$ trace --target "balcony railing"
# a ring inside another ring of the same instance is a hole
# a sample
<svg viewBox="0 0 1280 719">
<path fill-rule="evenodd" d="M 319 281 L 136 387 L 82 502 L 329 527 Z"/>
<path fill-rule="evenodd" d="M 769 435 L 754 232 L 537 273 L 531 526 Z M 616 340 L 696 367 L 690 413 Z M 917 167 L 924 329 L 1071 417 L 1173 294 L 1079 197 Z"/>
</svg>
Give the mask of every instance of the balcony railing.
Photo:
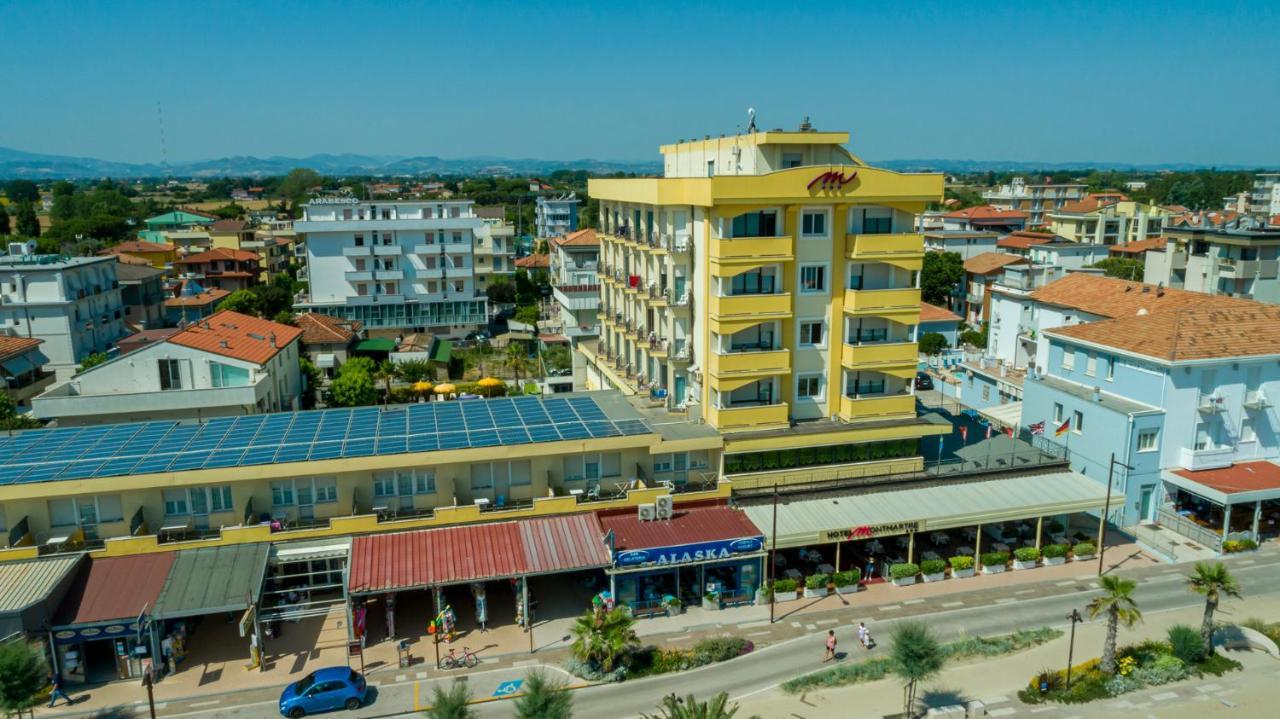
<svg viewBox="0 0 1280 719">
<path fill-rule="evenodd" d="M 1183 468 L 1193 471 L 1226 467 L 1232 465 L 1235 454 L 1235 448 L 1230 446 L 1225 447 L 1207 448 L 1199 449 L 1184 447 L 1180 449 L 1180 463 Z"/>
</svg>

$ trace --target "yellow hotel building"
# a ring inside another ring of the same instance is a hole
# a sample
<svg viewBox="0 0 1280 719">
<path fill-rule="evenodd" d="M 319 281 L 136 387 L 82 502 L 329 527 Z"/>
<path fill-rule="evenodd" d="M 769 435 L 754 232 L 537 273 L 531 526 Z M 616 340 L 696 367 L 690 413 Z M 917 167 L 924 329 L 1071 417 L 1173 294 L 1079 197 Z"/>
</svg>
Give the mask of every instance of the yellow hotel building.
<svg viewBox="0 0 1280 719">
<path fill-rule="evenodd" d="M 645 395 L 674 412 L 705 421 L 725 435 L 725 454 L 904 440 L 945 433 L 949 426 L 916 414 L 913 379 L 916 374 L 923 236 L 913 231 L 915 215 L 943 197 L 943 177 L 938 174 L 904 174 L 871 167 L 845 149 L 849 133 L 813 131 L 804 126 L 800 131 L 766 131 L 661 146 L 665 173 L 659 178 L 589 180 L 589 194 L 600 202 L 601 336 L 596 348 L 585 347 L 589 384 Z M 753 459 L 743 470 L 769 469 Z"/>
</svg>

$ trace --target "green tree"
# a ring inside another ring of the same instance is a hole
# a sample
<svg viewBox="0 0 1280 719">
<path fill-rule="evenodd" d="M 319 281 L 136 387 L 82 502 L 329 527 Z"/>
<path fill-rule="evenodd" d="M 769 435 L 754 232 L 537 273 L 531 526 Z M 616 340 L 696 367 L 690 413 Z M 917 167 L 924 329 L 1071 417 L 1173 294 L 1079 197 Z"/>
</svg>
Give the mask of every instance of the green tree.
<svg viewBox="0 0 1280 719">
<path fill-rule="evenodd" d="M 573 695 L 565 681 L 551 678 L 544 670 L 535 670 L 526 676 L 522 689 L 522 695 L 514 701 L 515 716 L 519 719 L 570 719 L 572 715 Z"/>
<path fill-rule="evenodd" d="M 459 679 L 454 679 L 447 689 L 438 684 L 433 688 L 430 707 L 423 713 L 429 719 L 473 719 L 479 715 L 470 705 L 472 697 L 467 683 Z"/>
<path fill-rule="evenodd" d="M 304 202 L 310 189 L 324 184 L 323 177 L 313 170 L 306 168 L 297 168 L 290 171 L 281 182 L 277 192 L 294 205 Z"/>
<path fill-rule="evenodd" d="M 588 611 L 577 618 L 571 628 L 573 639 L 571 651 L 578 660 L 586 664 L 599 667 L 606 673 L 611 672 L 628 652 L 640 644 L 634 629 L 634 619 L 620 606 L 598 618 L 594 612 Z"/>
<path fill-rule="evenodd" d="M 349 372 L 362 372 L 372 377 L 376 370 L 376 366 L 373 360 L 367 357 L 361 356 L 350 357 L 339 367 L 338 374 L 340 375 Z"/>
<path fill-rule="evenodd" d="M 7 236 L 11 234 L 12 230 L 8 211 L 4 206 L 0 205 L 0 236 Z"/>
<path fill-rule="evenodd" d="M 1086 606 L 1090 618 L 1096 618 L 1105 614 L 1107 626 L 1100 666 L 1100 670 L 1108 674 L 1114 674 L 1117 667 L 1116 650 L 1119 625 L 1130 627 L 1141 621 L 1142 616 L 1132 595 L 1136 585 L 1134 581 L 1111 575 L 1102 577 L 1101 583 L 1102 595 L 1095 598 Z"/>
<path fill-rule="evenodd" d="M 721 692 L 705 702 L 698 701 L 695 695 L 690 694 L 682 698 L 673 694 L 665 696 L 659 706 L 659 714 L 643 714 L 642 719 L 732 719 L 740 708 L 735 704 L 731 704 L 727 692 Z"/>
<path fill-rule="evenodd" d="M 1135 259 L 1115 257 L 1110 257 L 1094 263 L 1091 267 L 1104 270 L 1105 276 L 1134 281 L 1142 281 L 1144 274 L 1144 262 Z"/>
<path fill-rule="evenodd" d="M 518 305 L 532 305 L 537 303 L 538 299 L 538 292 L 535 284 L 528 272 L 523 269 L 518 269 L 514 274 L 514 279 L 516 294 L 516 301 Z"/>
<path fill-rule="evenodd" d="M 506 359 L 508 366 L 512 371 L 518 383 L 522 376 L 522 373 L 529 373 L 532 369 L 532 362 L 529 357 L 527 350 L 522 343 L 513 340 L 507 347 L 507 355 Z"/>
<path fill-rule="evenodd" d="M 396 364 L 389 359 L 384 359 L 377 367 L 374 374 L 375 378 L 381 380 L 384 384 L 384 389 L 386 396 L 389 402 L 391 391 L 391 386 L 392 380 L 398 377 L 399 373 Z"/>
<path fill-rule="evenodd" d="M 277 323 L 292 326 L 296 326 L 296 317 L 293 312 L 287 309 L 282 309 L 274 314 L 271 320 Z"/>
<path fill-rule="evenodd" d="M 0 645 L 0 706 L 7 714 L 19 714 L 30 711 L 35 705 L 38 697 L 48 684 L 45 664 L 42 654 L 25 641 L 12 641 Z"/>
<path fill-rule="evenodd" d="M 927 355 L 936 355 L 947 349 L 949 345 L 946 338 L 943 334 L 934 332 L 927 332 L 920 336 L 918 343 L 919 351 Z"/>
<path fill-rule="evenodd" d="M 954 289 L 961 284 L 965 276 L 963 260 L 960 254 L 952 252 L 927 252 L 924 257 L 920 280 L 923 300 L 932 304 L 945 306 Z"/>
<path fill-rule="evenodd" d="M 281 312 L 291 310 L 293 303 L 293 293 L 275 283 L 254 285 L 250 290 L 257 298 L 257 312 L 264 317 L 271 317 Z"/>
<path fill-rule="evenodd" d="M 93 352 L 84 359 L 79 365 L 78 370 L 83 371 L 107 362 L 109 358 L 107 354 L 103 352 Z"/>
<path fill-rule="evenodd" d="M 41 232 L 38 219 L 32 203 L 24 200 L 18 204 L 16 214 L 16 226 L 17 234 L 35 238 L 40 236 Z"/>
<path fill-rule="evenodd" d="M 303 388 L 301 399 L 303 409 L 312 409 L 315 405 L 316 393 L 321 383 L 321 372 L 307 357 L 299 357 L 299 366 L 303 381 Z"/>
<path fill-rule="evenodd" d="M 899 624 L 891 637 L 890 658 L 893 673 L 904 682 L 904 715 L 908 717 L 914 716 L 918 684 L 936 675 L 940 672 L 945 660 L 945 654 L 940 644 L 924 623 L 912 621 Z"/>
<path fill-rule="evenodd" d="M 217 311 L 231 311 L 249 315 L 257 315 L 261 305 L 258 295 L 250 290 L 235 290 L 216 306 Z"/>
<path fill-rule="evenodd" d="M 540 313 L 537 305 L 526 305 L 518 307 L 513 317 L 515 321 L 529 325 L 536 328 Z"/>
<path fill-rule="evenodd" d="M 227 205 L 213 209 L 208 213 L 223 219 L 239 219 L 245 215 L 245 209 L 234 202 Z"/>
<path fill-rule="evenodd" d="M 1187 578 L 1187 585 L 1190 590 L 1205 597 L 1205 606 L 1200 633 L 1205 657 L 1209 656 L 1213 653 L 1212 640 L 1214 615 L 1222 597 L 1240 598 L 1241 594 L 1239 582 L 1222 562 L 1196 562 L 1192 573 Z"/>
<path fill-rule="evenodd" d="M 0 430 L 6 431 L 38 428 L 43 425 L 36 419 L 25 414 L 19 413 L 13 399 L 5 392 L 0 392 Z"/>
<path fill-rule="evenodd" d="M 336 406 L 344 406 L 349 407 L 373 405 L 377 403 L 377 391 L 372 376 L 367 372 L 358 370 L 341 371 L 330 386 L 329 393 L 329 404 Z"/>
<path fill-rule="evenodd" d="M 513 283 L 504 276 L 496 276 L 486 288 L 486 294 L 489 301 L 494 303 L 505 304 L 514 303 L 516 300 L 516 289 Z"/>
<path fill-rule="evenodd" d="M 40 199 L 38 184 L 30 180 L 20 179 L 16 179 L 8 182 L 5 186 L 5 194 L 12 202 L 18 203 L 24 202 L 33 203 Z"/>
<path fill-rule="evenodd" d="M 397 363 L 397 370 L 399 378 L 408 383 L 414 383 L 420 381 L 429 381 L 433 374 L 433 368 L 430 362 L 426 360 L 410 360 Z"/>
</svg>

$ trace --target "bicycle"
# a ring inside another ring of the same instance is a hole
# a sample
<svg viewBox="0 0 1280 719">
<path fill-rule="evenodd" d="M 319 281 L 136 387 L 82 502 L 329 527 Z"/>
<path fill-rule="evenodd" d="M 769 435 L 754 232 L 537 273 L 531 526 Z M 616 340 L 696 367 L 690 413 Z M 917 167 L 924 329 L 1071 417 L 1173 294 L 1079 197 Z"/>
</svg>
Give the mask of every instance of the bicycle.
<svg viewBox="0 0 1280 719">
<path fill-rule="evenodd" d="M 471 651 L 469 647 L 464 646 L 461 656 L 457 654 L 456 648 L 450 648 L 448 654 L 441 658 L 441 669 L 473 668 L 479 664 L 479 659 L 475 652 Z"/>
</svg>

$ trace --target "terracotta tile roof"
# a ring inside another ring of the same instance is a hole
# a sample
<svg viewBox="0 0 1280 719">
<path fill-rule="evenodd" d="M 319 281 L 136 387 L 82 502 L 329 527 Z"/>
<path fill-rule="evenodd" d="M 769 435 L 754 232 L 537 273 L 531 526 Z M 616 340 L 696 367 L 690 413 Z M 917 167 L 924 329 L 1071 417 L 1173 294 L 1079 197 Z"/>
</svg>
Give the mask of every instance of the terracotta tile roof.
<svg viewBox="0 0 1280 719">
<path fill-rule="evenodd" d="M 1276 215 L 1269 218 L 1268 223 L 1271 226 L 1280 226 L 1280 215 Z"/>
<path fill-rule="evenodd" d="M 990 274 L 1008 265 L 1027 262 L 1026 258 L 1016 255 L 998 252 L 984 252 L 965 261 L 963 265 L 966 272 L 974 274 Z"/>
<path fill-rule="evenodd" d="M 334 344 L 350 342 L 363 325 L 359 322 L 342 319 L 323 314 L 307 312 L 296 316 L 295 321 L 297 325 L 302 331 L 302 344 Z"/>
<path fill-rule="evenodd" d="M 600 515 L 600 522 L 604 530 L 614 532 L 615 554 L 623 551 L 671 547 L 713 541 L 757 537 L 763 536 L 763 532 L 752 523 L 745 513 L 727 506 L 719 505 L 684 509 L 678 508 L 670 520 L 656 521 L 640 521 L 635 511 Z"/>
<path fill-rule="evenodd" d="M 1028 249 L 1034 246 L 1051 243 L 1058 237 L 1051 233 L 1024 231 L 1016 231 L 997 240 L 997 247 L 1020 249 Z"/>
<path fill-rule="evenodd" d="M 232 293 L 229 290 L 215 289 L 206 290 L 197 294 L 189 295 L 182 295 L 166 299 L 164 303 L 165 307 L 203 307 L 220 301 Z"/>
<path fill-rule="evenodd" d="M 177 249 L 174 245 L 166 243 L 157 243 L 139 240 L 124 241 L 107 249 L 102 252 L 111 254 L 130 253 L 156 253 L 173 252 Z"/>
<path fill-rule="evenodd" d="M 926 302 L 921 302 L 920 323 L 962 321 L 961 317 L 953 313 L 949 310 Z"/>
<path fill-rule="evenodd" d="M 37 338 L 31 338 L 15 337 L 4 335 L 0 335 L 0 359 L 5 359 L 19 355 L 35 349 L 44 340 Z"/>
<path fill-rule="evenodd" d="M 1253 306 L 1237 307 L 1185 308 L 1142 316 L 1130 316 L 1046 330 L 1049 334 L 1082 340 L 1170 362 L 1270 355 L 1280 355 L 1280 308 L 1251 302 Z"/>
<path fill-rule="evenodd" d="M 567 234 L 561 237 L 557 237 L 550 240 L 551 244 L 558 246 L 599 246 L 600 243 L 595 230 L 588 228 Z"/>
<path fill-rule="evenodd" d="M 168 338 L 182 330 L 179 328 L 159 328 L 142 330 L 116 341 L 116 346 L 123 354 L 140 349 L 154 343 Z"/>
<path fill-rule="evenodd" d="M 1161 237 L 1149 238 L 1128 243 L 1113 245 L 1109 247 L 1110 252 L 1114 253 L 1129 254 L 1142 254 L 1150 250 L 1164 250 L 1167 243 L 1167 238 Z"/>
<path fill-rule="evenodd" d="M 505 220 L 506 215 L 505 210 L 505 206 L 500 205 L 496 206 L 477 206 L 473 208 L 473 212 L 476 217 L 487 219 Z"/>
<path fill-rule="evenodd" d="M 948 218 L 978 220 L 1014 219 L 1026 219 L 1030 216 L 1022 211 L 1001 209 L 990 205 L 980 205 L 948 213 L 943 217 Z"/>
<path fill-rule="evenodd" d="M 219 311 L 207 318 L 191 324 L 181 332 L 168 338 L 168 342 L 261 365 L 268 361 L 289 344 L 302 335 L 302 329 L 230 311 Z"/>
<path fill-rule="evenodd" d="M 1065 203 L 1050 213 L 1089 213 L 1116 203 L 1119 200 L 1092 195 L 1084 199 Z"/>
<path fill-rule="evenodd" d="M 1154 285 L 1086 273 L 1069 273 L 1065 277 L 1050 283 L 1031 293 L 1032 299 L 1049 304 L 1077 309 L 1087 313 L 1107 318 L 1132 317 L 1142 314 L 1153 314 L 1186 308 L 1257 306 L 1255 302 L 1170 288 L 1161 289 Z"/>
<path fill-rule="evenodd" d="M 1255 461 L 1235 464 L 1224 468 L 1195 471 L 1182 469 L 1174 470 L 1175 474 L 1225 494 L 1229 494 L 1274 489 L 1280 489 L 1280 466 L 1268 461 Z"/>
<path fill-rule="evenodd" d="M 166 270 L 153 267 L 145 259 L 124 255 L 117 256 L 118 263 L 116 268 L 117 278 L 121 283 L 139 282 L 165 276 Z"/>
<path fill-rule="evenodd" d="M 216 248 L 190 255 L 177 261 L 178 264 L 196 264 L 227 260 L 247 262 L 256 262 L 261 259 L 257 252 L 227 248 Z"/>
<path fill-rule="evenodd" d="M 211 226 L 211 230 L 217 232 L 243 232 L 248 226 L 247 222 L 231 219 L 221 219 L 214 222 Z"/>
<path fill-rule="evenodd" d="M 151 267 L 151 261 L 143 257 L 139 256 L 121 253 L 114 255 L 120 265 L 144 266 Z M 101 254 L 114 254 L 104 250 Z"/>
<path fill-rule="evenodd" d="M 144 610 L 154 606 L 175 559 L 176 552 L 158 552 L 149 554 L 90 559 L 87 569 L 81 569 L 57 612 L 54 624 L 60 626 L 122 620 L 133 621 Z"/>
<path fill-rule="evenodd" d="M 549 268 L 550 264 L 550 259 L 548 254 L 534 254 L 528 256 L 519 258 L 515 260 L 515 266 L 519 268 L 535 269 L 540 268 Z"/>
</svg>

